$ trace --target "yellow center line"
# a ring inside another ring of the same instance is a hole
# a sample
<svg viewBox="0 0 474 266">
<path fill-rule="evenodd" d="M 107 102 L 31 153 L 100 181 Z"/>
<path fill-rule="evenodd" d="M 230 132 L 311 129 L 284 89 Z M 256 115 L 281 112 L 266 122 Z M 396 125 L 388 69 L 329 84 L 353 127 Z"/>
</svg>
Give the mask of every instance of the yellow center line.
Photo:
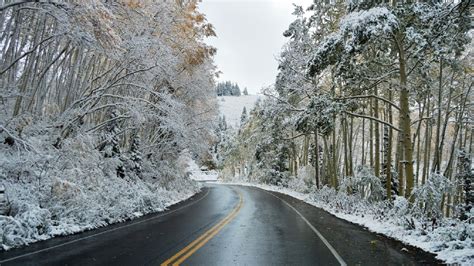
<svg viewBox="0 0 474 266">
<path fill-rule="evenodd" d="M 226 225 L 233 220 L 242 207 L 243 203 L 243 199 L 241 193 L 239 193 L 239 202 L 237 206 L 222 220 L 211 228 L 180 251 L 170 258 L 161 264 L 161 266 L 174 265 L 178 265 L 183 262 L 209 241 Z"/>
</svg>

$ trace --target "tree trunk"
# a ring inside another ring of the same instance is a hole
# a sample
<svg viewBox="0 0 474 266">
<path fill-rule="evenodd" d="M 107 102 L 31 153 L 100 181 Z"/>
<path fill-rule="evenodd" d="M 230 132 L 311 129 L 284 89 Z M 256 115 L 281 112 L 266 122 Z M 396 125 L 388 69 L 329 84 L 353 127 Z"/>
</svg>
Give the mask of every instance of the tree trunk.
<svg viewBox="0 0 474 266">
<path fill-rule="evenodd" d="M 435 148 L 435 152 L 432 167 L 432 171 L 435 172 L 439 173 L 440 171 L 441 154 L 440 145 L 440 136 L 441 128 L 442 96 L 442 80 L 443 68 L 443 64 L 442 57 L 439 64 L 439 77 L 438 98 L 438 105 L 437 124 L 436 133 Z"/>
<path fill-rule="evenodd" d="M 374 168 L 375 176 L 379 177 L 380 175 L 380 140 L 379 123 L 374 123 L 374 135 L 375 143 L 374 141 L 375 146 L 374 153 L 375 151 L 374 160 Z M 374 116 L 377 120 L 379 117 L 379 113 L 378 115 L 379 109 L 378 100 L 374 98 Z M 378 90 L 376 86 L 374 90 L 374 95 L 378 96 Z"/>
<path fill-rule="evenodd" d="M 316 186 L 319 190 L 320 186 L 320 167 L 319 162 L 320 158 L 319 153 L 319 147 L 318 134 L 317 129 L 314 133 L 314 149 L 315 163 L 314 161 L 315 169 L 315 178 Z"/>
<path fill-rule="evenodd" d="M 425 125 L 424 149 L 423 155 L 423 159 L 422 180 L 422 184 L 426 184 L 425 183 L 427 179 L 427 174 L 429 173 L 430 165 L 431 144 L 432 128 L 431 124 L 431 120 L 426 120 Z M 430 100 L 430 96 L 428 96 L 426 102 L 426 111 L 427 115 L 431 115 L 430 105 L 431 101 Z"/>
<path fill-rule="evenodd" d="M 411 122 L 409 106 L 409 91 L 407 86 L 406 63 L 405 52 L 400 42 L 398 42 L 399 61 L 400 83 L 400 93 L 399 100 L 400 104 L 399 119 L 400 138 L 403 158 L 404 170 L 405 177 L 406 181 L 406 186 L 405 197 L 413 200 L 411 193 L 413 189 L 414 183 L 413 154 L 411 136 Z M 402 40 L 399 37 L 398 40 Z"/>
</svg>

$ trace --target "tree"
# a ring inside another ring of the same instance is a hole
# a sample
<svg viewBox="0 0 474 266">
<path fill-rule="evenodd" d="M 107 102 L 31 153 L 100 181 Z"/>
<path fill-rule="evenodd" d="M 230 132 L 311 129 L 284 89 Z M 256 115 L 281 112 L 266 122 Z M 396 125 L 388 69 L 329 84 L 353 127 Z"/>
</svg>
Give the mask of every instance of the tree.
<svg viewBox="0 0 474 266">
<path fill-rule="evenodd" d="M 245 124 L 245 121 L 246 123 L 248 117 L 246 107 L 244 106 L 242 111 L 241 118 L 241 125 Z"/>
<path fill-rule="evenodd" d="M 314 53 L 309 66 L 309 75 L 314 76 L 321 74 L 323 70 L 330 66 L 335 65 L 336 75 L 350 81 L 365 74 L 357 71 L 367 68 L 351 66 L 353 64 L 368 65 L 372 60 L 368 57 L 365 61 L 355 60 L 355 55 L 362 55 L 366 52 L 369 57 L 373 54 L 372 47 L 376 46 L 379 51 L 382 46 L 390 45 L 395 53 L 388 51 L 380 54 L 393 62 L 397 62 L 398 66 L 396 70 L 387 70 L 387 73 L 396 73 L 398 77 L 398 103 L 396 107 L 399 112 L 397 132 L 399 132 L 398 161 L 401 185 L 400 194 L 410 198 L 414 185 L 415 175 L 413 165 L 414 161 L 412 136 L 411 129 L 412 123 L 410 115 L 410 86 L 408 78 L 413 69 L 409 70 L 409 65 L 415 67 L 422 62 L 433 51 L 426 49 L 427 43 L 438 42 L 442 43 L 443 48 L 436 48 L 454 52 L 465 43 L 464 37 L 452 38 L 445 34 L 445 26 L 439 26 L 440 19 L 455 21 L 456 17 L 450 17 L 443 12 L 450 8 L 456 8 L 449 5 L 442 7 L 434 5 L 422 4 L 401 6 L 390 10 L 385 7 L 375 7 L 364 10 L 355 10 L 348 14 L 342 21 L 339 30 L 328 36 Z M 433 26 L 428 34 L 424 27 L 427 23 Z M 380 81 L 374 78 L 369 87 L 376 86 Z M 366 117 L 374 121 L 381 121 L 376 117 Z M 420 51 L 427 51 L 422 56 Z M 462 25 L 458 29 L 465 30 Z M 413 15 L 418 19 L 413 20 Z M 425 38 L 421 41 L 421 35 Z M 376 100 L 380 99 L 376 94 Z M 453 23 L 463 23 L 457 21 Z"/>
<path fill-rule="evenodd" d="M 461 211 L 460 218 L 463 220 L 469 219 L 469 215 L 474 203 L 474 172 L 471 168 L 472 163 L 471 159 L 464 150 L 460 150 L 458 156 L 459 160 L 458 161 L 459 166 L 458 167 L 457 179 L 459 180 L 462 185 L 462 198 L 464 198 L 464 202 L 461 203 Z"/>
<path fill-rule="evenodd" d="M 295 5 L 295 19 L 284 33 L 288 39 L 281 52 L 275 86 L 264 91 L 267 98 L 249 118 L 245 126 L 236 138 L 229 160 L 245 160 L 247 164 L 256 166 L 249 179 L 269 183 L 269 176 L 278 177 L 276 183 L 285 184 L 285 178 L 298 177 L 298 169 L 313 164 L 316 185 L 329 185 L 337 189 L 344 188 L 346 181 L 360 176 L 359 168 L 379 179 L 384 186 L 386 199 L 390 200 L 399 194 L 411 202 L 413 207 L 430 205 L 433 213 L 451 216 L 465 202 L 469 189 L 450 190 L 450 184 L 467 171 L 458 163 L 466 159 L 456 155 L 459 150 L 472 150 L 472 108 L 467 108 L 472 102 L 472 51 L 468 32 L 470 25 L 468 6 L 465 1 L 449 2 L 426 2 L 387 4 L 370 1 L 317 1 L 306 10 Z M 429 202 L 416 196 L 423 194 L 428 197 L 438 183 L 445 185 L 441 193 L 436 193 L 437 198 Z M 255 146 L 252 158 L 245 156 L 249 145 Z M 363 183 L 364 190 L 370 190 L 373 184 Z"/>
<path fill-rule="evenodd" d="M 203 38 L 215 36 L 212 25 L 207 22 L 205 16 L 198 11 L 198 0 L 182 1 L 109 1 L 88 0 L 77 2 L 22 1 L 11 5 L 6 3 L 0 15 L 3 47 L 0 52 L 0 92 L 3 114 L 0 121 L 16 140 L 23 130 L 12 127 L 14 121 L 35 119 L 25 127 L 43 127 L 53 139 L 54 146 L 59 150 L 68 139 L 91 137 L 107 158 L 120 157 L 120 150 L 126 150 L 135 132 L 139 132 L 143 145 L 139 146 L 140 151 L 148 155 L 143 159 L 158 164 L 173 164 L 184 149 L 199 155 L 205 154 L 213 139 L 213 124 L 218 109 L 214 89 L 215 66 L 211 61 L 216 49 L 204 43 Z M 192 139 L 203 139 L 199 143 Z"/>
<path fill-rule="evenodd" d="M 104 157 L 109 158 L 114 157 L 118 157 L 121 155 L 121 151 L 119 141 L 119 137 L 121 132 L 118 119 L 120 118 L 120 114 L 119 114 L 118 110 L 113 110 L 110 114 L 109 121 L 107 124 L 107 131 L 105 135 L 105 140 L 103 141 L 103 145 L 98 149 L 103 151 Z"/>
<path fill-rule="evenodd" d="M 227 81 L 225 82 L 221 82 L 216 85 L 216 88 L 217 96 L 240 96 L 241 94 L 240 88 L 239 88 L 238 84 L 230 82 L 231 81 Z"/>
<path fill-rule="evenodd" d="M 134 134 L 131 140 L 130 151 L 129 150 L 130 155 L 130 159 L 132 163 L 132 167 L 131 170 L 135 172 L 138 175 L 140 175 L 142 171 L 142 155 L 140 149 L 140 138 L 138 134 Z"/>
</svg>

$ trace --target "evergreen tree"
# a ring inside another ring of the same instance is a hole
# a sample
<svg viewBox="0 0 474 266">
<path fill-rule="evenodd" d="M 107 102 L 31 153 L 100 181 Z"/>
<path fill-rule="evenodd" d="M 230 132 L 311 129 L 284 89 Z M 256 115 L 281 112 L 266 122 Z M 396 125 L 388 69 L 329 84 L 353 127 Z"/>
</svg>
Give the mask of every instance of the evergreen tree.
<svg viewBox="0 0 474 266">
<path fill-rule="evenodd" d="M 237 83 L 233 83 L 230 81 L 224 81 L 226 82 L 221 82 L 216 85 L 216 90 L 217 96 L 239 96 L 241 95 L 241 91 L 240 88 Z"/>
<path fill-rule="evenodd" d="M 464 150 L 460 150 L 458 156 L 458 172 L 456 176 L 462 186 L 463 191 L 464 195 L 464 204 L 462 205 L 460 219 L 464 220 L 468 219 L 474 202 L 474 171 L 471 169 L 472 163 L 470 156 Z"/>
<path fill-rule="evenodd" d="M 121 155 L 121 152 L 119 142 L 120 126 L 119 128 L 117 117 L 119 116 L 119 112 L 117 110 L 113 110 L 110 114 L 109 118 L 109 122 L 107 128 L 107 132 L 105 138 L 104 145 L 101 150 L 103 149 L 104 155 L 105 158 L 117 157 Z"/>
<path fill-rule="evenodd" d="M 121 152 L 119 141 L 119 137 L 121 130 L 119 124 L 118 119 L 120 115 L 118 110 L 114 109 L 110 114 L 109 118 L 109 122 L 107 126 L 107 131 L 103 145 L 98 149 L 104 152 L 103 153 L 105 158 L 119 158 L 120 162 L 116 170 L 117 176 L 121 177 L 125 177 L 125 169 Z"/>
<path fill-rule="evenodd" d="M 248 95 L 248 91 L 246 86 L 243 91 L 243 95 Z"/>
<path fill-rule="evenodd" d="M 238 84 L 232 84 L 231 87 L 231 95 L 234 96 L 240 96 L 241 94 L 240 88 L 239 88 Z"/>
<path fill-rule="evenodd" d="M 241 116 L 241 125 L 245 124 L 245 121 L 246 123 L 248 117 L 246 108 L 244 105 L 243 110 Z"/>
<path fill-rule="evenodd" d="M 140 175 L 142 171 L 142 155 L 140 149 L 139 150 L 140 144 L 140 138 L 138 134 L 139 133 L 135 134 L 134 134 L 131 140 L 130 153 L 130 159 L 132 163 L 132 169 L 130 170 L 134 171 L 137 175 Z"/>
<path fill-rule="evenodd" d="M 223 115 L 222 118 L 222 130 L 225 131 L 227 130 L 227 124 L 225 115 Z"/>
</svg>

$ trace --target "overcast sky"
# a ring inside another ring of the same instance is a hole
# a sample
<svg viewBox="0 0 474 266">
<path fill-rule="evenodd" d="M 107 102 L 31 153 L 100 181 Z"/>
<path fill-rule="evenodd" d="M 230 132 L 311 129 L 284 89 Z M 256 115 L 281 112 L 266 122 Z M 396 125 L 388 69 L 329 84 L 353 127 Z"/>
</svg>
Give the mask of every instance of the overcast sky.
<svg viewBox="0 0 474 266">
<path fill-rule="evenodd" d="M 207 17 L 208 21 L 214 25 L 218 38 L 211 38 L 206 41 L 218 49 L 215 61 L 219 70 L 223 72 L 218 80 L 229 80 L 238 83 L 241 88 L 247 87 L 250 94 L 256 94 L 263 87 L 274 83 L 277 72 L 277 58 L 283 45 L 286 41 L 282 34 L 294 19 L 293 12 L 293 3 L 307 7 L 313 0 L 204 0 L 200 5 L 200 9 Z"/>
</svg>

